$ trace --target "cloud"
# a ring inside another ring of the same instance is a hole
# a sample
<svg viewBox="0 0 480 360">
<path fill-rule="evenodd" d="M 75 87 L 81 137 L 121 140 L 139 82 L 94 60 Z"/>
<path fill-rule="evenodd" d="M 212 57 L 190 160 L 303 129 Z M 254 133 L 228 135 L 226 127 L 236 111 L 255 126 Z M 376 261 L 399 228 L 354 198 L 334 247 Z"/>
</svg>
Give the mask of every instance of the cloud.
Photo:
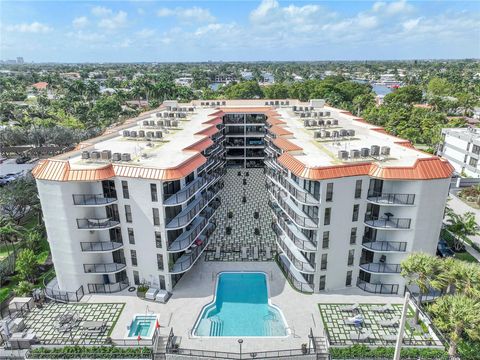
<svg viewBox="0 0 480 360">
<path fill-rule="evenodd" d="M 155 35 L 155 30 L 151 29 L 143 28 L 145 29 L 140 30 L 134 34 L 140 38 L 147 38 L 151 37 Z"/>
<path fill-rule="evenodd" d="M 114 15 L 109 17 L 103 18 L 99 21 L 98 26 L 109 30 L 114 30 L 121 27 L 125 26 L 127 22 L 127 13 L 123 11 L 119 11 L 118 13 Z"/>
<path fill-rule="evenodd" d="M 82 30 L 78 30 L 80 31 L 66 33 L 70 37 L 72 37 L 80 41 L 88 43 L 99 43 L 104 41 L 107 39 L 105 35 L 100 33 L 94 32 L 86 32 Z"/>
<path fill-rule="evenodd" d="M 179 20 L 184 21 L 207 22 L 211 22 L 215 21 L 215 17 L 212 15 L 208 9 L 197 7 L 196 6 L 189 8 L 179 8 L 181 7 L 173 8 L 160 8 L 157 12 L 157 16 L 162 17 L 169 17 L 174 16 L 178 18 Z"/>
<path fill-rule="evenodd" d="M 28 33 L 47 33 L 53 30 L 54 29 L 49 26 L 35 21 L 36 22 L 28 23 L 23 23 L 14 25 L 10 25 L 6 26 L 6 30 L 11 32 Z"/>
<path fill-rule="evenodd" d="M 78 17 L 73 20 L 72 23 L 73 27 L 77 29 L 83 28 L 88 25 L 89 21 L 86 16 L 81 16 L 83 17 Z"/>
<path fill-rule="evenodd" d="M 402 23 L 403 29 L 406 31 L 410 31 L 416 28 L 419 24 L 422 18 L 420 16 L 419 18 L 413 19 L 408 20 Z"/>
<path fill-rule="evenodd" d="M 376 2 L 371 9 L 375 12 L 380 12 L 386 15 L 390 16 L 402 14 L 407 14 L 413 11 L 413 5 L 408 4 L 406 0 L 400 0 L 392 2 L 385 3 L 387 2 Z"/>
<path fill-rule="evenodd" d="M 94 6 L 91 10 L 92 14 L 99 17 L 105 17 L 110 15 L 114 12 L 110 9 L 102 6 Z"/>
</svg>

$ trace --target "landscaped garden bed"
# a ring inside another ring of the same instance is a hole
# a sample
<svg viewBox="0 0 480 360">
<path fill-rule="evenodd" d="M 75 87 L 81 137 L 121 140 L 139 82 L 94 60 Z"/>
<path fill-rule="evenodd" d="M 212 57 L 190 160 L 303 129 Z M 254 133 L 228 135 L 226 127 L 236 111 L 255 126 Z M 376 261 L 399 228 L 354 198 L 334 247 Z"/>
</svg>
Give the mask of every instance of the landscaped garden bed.
<svg viewBox="0 0 480 360">
<path fill-rule="evenodd" d="M 152 357 L 152 350 L 147 347 L 133 347 L 123 348 L 112 346 L 94 346 L 90 347 L 74 346 L 64 346 L 66 347 L 54 348 L 44 348 L 44 347 L 32 349 L 28 354 L 26 358 L 33 359 L 115 359 L 147 359 Z"/>
</svg>

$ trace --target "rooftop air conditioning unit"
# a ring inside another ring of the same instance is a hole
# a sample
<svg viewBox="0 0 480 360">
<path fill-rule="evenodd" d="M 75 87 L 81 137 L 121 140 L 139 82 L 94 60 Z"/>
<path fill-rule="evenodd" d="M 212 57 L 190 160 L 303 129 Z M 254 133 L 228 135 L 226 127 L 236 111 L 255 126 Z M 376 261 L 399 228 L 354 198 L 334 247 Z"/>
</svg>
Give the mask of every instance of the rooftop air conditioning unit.
<svg viewBox="0 0 480 360">
<path fill-rule="evenodd" d="M 332 121 L 332 125 L 338 125 L 339 121 L 337 119 L 333 119 Z"/>
<path fill-rule="evenodd" d="M 158 120 L 156 124 L 158 125 L 156 126 L 162 127 L 164 124 L 163 120 Z"/>
<path fill-rule="evenodd" d="M 90 154 L 90 158 L 94 160 L 100 159 L 100 152 L 96 151 L 92 151 Z"/>
<path fill-rule="evenodd" d="M 355 159 L 360 157 L 360 151 L 355 149 L 354 150 L 350 150 L 350 156 L 351 158 L 355 158 Z"/>
<path fill-rule="evenodd" d="M 314 134 L 314 138 L 321 138 L 321 131 L 315 131 Z"/>
<path fill-rule="evenodd" d="M 310 124 L 308 120 L 304 120 L 304 127 L 309 127 L 310 125 Z"/>
<path fill-rule="evenodd" d="M 178 122 L 179 121 L 176 120 L 172 121 L 172 127 L 178 127 Z"/>
<path fill-rule="evenodd" d="M 323 120 L 318 120 L 318 126 L 325 126 L 325 121 Z"/>
<path fill-rule="evenodd" d="M 382 146 L 381 149 L 381 155 L 386 156 L 390 155 L 390 147 L 388 146 Z"/>
<path fill-rule="evenodd" d="M 203 106 L 206 104 L 204 102 L 200 102 L 200 105 Z"/>
<path fill-rule="evenodd" d="M 329 119 L 328 121 L 327 119 L 326 124 L 328 126 L 332 125 L 332 123 Z"/>
<path fill-rule="evenodd" d="M 305 118 L 305 113 L 300 113 L 300 118 Z"/>
<path fill-rule="evenodd" d="M 84 159 L 89 159 L 90 157 L 90 153 L 87 151 L 82 151 L 82 155 L 81 158 Z"/>
<path fill-rule="evenodd" d="M 101 153 L 101 159 L 103 160 L 107 160 L 111 159 L 112 154 L 111 151 L 112 150 L 103 150 Z"/>
<path fill-rule="evenodd" d="M 339 135 L 343 137 L 343 136 L 347 136 L 348 135 L 348 131 L 344 129 L 342 129 L 339 131 Z"/>
<path fill-rule="evenodd" d="M 368 157 L 370 153 L 370 149 L 368 148 L 361 148 L 360 153 L 361 151 L 361 156 L 364 157 Z"/>
<path fill-rule="evenodd" d="M 311 113 L 309 112 L 307 112 L 306 115 L 307 117 L 311 117 Z"/>
<path fill-rule="evenodd" d="M 162 113 L 158 112 L 157 114 L 156 112 L 156 117 L 158 118 L 162 117 Z"/>
<path fill-rule="evenodd" d="M 192 108 L 191 106 L 189 109 L 188 107 L 188 112 L 193 112 L 194 110 L 193 106 Z"/>
<path fill-rule="evenodd" d="M 226 105 L 226 101 L 222 101 L 222 105 L 225 106 Z"/>
<path fill-rule="evenodd" d="M 146 137 L 148 138 L 152 138 L 154 137 L 154 133 L 153 131 L 150 131 L 146 132 Z"/>
<path fill-rule="evenodd" d="M 131 157 L 130 153 L 122 153 L 121 156 L 121 161 L 131 161 Z"/>
<path fill-rule="evenodd" d="M 338 158 L 342 160 L 347 160 L 348 158 L 348 152 L 344 150 L 340 150 L 339 152 L 338 150 Z"/>
<path fill-rule="evenodd" d="M 325 116 L 329 117 L 330 115 L 331 117 L 331 113 L 332 112 L 329 111 L 325 112 Z"/>
<path fill-rule="evenodd" d="M 355 136 L 355 130 L 351 129 L 349 129 L 348 131 L 347 129 L 348 136 L 352 137 Z"/>
<path fill-rule="evenodd" d="M 331 135 L 330 131 L 324 130 L 322 130 L 322 138 L 330 138 Z"/>
<path fill-rule="evenodd" d="M 137 137 L 137 131 L 131 131 L 130 133 L 130 137 L 134 137 L 133 138 Z"/>
<path fill-rule="evenodd" d="M 170 127 L 171 125 L 171 120 L 165 120 L 165 122 L 164 122 L 166 127 Z"/>
<path fill-rule="evenodd" d="M 295 106 L 292 106 L 292 111 L 296 112 L 297 110 L 297 106 L 293 105 Z"/>
<path fill-rule="evenodd" d="M 166 106 L 166 108 L 169 112 L 170 110 L 171 112 L 172 106 Z"/>
<path fill-rule="evenodd" d="M 143 126 L 148 126 L 149 125 L 149 121 L 145 120 L 143 122 Z"/>
<path fill-rule="evenodd" d="M 160 131 L 156 131 L 155 133 L 155 137 L 158 138 L 162 138 L 162 132 Z"/>
<path fill-rule="evenodd" d="M 150 120 L 149 122 L 149 126 L 155 126 L 155 121 L 154 120 Z"/>
<path fill-rule="evenodd" d="M 122 134 L 123 134 L 124 137 L 129 137 L 130 135 L 130 131 L 126 130 L 124 130 Z"/>
<path fill-rule="evenodd" d="M 339 136 L 339 131 L 334 130 L 333 132 L 332 130 L 332 138 L 338 138 Z"/>
<path fill-rule="evenodd" d="M 164 112 L 163 115 L 164 118 L 168 118 L 169 117 L 169 113 L 168 112 Z"/>
<path fill-rule="evenodd" d="M 311 126 L 315 126 L 313 127 L 317 126 L 317 121 L 315 120 L 310 120 L 310 122 Z"/>
<path fill-rule="evenodd" d="M 120 161 L 121 159 L 121 153 L 115 152 L 117 153 L 113 153 L 112 156 L 112 160 L 115 161 Z"/>
<path fill-rule="evenodd" d="M 289 100 L 285 101 L 285 105 L 289 106 L 287 105 L 289 105 L 289 101 L 287 101 Z"/>
<path fill-rule="evenodd" d="M 142 138 L 145 137 L 145 131 L 143 130 L 139 130 L 138 132 L 138 136 Z"/>
<path fill-rule="evenodd" d="M 321 117 L 325 116 L 324 115 L 324 113 L 322 112 L 318 112 L 318 116 Z"/>
<path fill-rule="evenodd" d="M 370 148 L 370 152 L 372 156 L 378 156 L 380 152 L 380 147 L 377 145 L 372 145 Z"/>
</svg>

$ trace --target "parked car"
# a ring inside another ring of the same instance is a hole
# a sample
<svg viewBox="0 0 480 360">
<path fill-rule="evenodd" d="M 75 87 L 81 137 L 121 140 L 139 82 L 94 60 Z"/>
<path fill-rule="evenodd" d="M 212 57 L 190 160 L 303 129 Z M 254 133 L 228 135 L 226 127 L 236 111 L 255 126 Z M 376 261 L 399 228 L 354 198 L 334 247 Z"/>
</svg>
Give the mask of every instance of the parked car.
<svg viewBox="0 0 480 360">
<path fill-rule="evenodd" d="M 444 239 L 440 239 L 438 244 L 437 247 L 437 255 L 444 258 L 448 257 L 452 257 L 456 255 L 455 254 L 453 250 L 449 247 L 447 243 Z"/>
<path fill-rule="evenodd" d="M 31 157 L 27 156 L 21 156 L 16 159 L 16 163 L 19 164 L 24 164 L 31 160 Z"/>
</svg>

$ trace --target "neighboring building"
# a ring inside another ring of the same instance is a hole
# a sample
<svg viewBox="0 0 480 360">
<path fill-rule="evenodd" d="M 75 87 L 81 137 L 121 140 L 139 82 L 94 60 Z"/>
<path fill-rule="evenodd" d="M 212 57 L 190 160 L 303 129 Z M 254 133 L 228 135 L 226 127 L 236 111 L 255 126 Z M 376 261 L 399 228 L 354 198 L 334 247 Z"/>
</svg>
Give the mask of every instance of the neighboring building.
<svg viewBox="0 0 480 360">
<path fill-rule="evenodd" d="M 18 65 L 19 64 L 24 64 L 24 58 L 22 57 L 17 57 L 16 61 Z"/>
<path fill-rule="evenodd" d="M 236 80 L 235 76 L 231 74 L 218 74 L 220 75 L 215 75 L 214 82 L 217 83 L 225 83 L 227 84 L 231 82 Z"/>
<path fill-rule="evenodd" d="M 442 129 L 443 142 L 438 152 L 438 155 L 448 160 L 453 166 L 457 174 L 464 174 L 465 176 L 479 178 L 480 176 L 480 165 L 479 161 L 480 155 L 480 129 L 472 127 L 466 128 L 450 128 Z"/>
<path fill-rule="evenodd" d="M 293 286 L 304 292 L 332 291 L 356 285 L 366 292 L 392 294 L 403 293 L 405 282 L 400 274 L 400 262 L 412 251 L 435 253 L 451 176 L 453 169 L 447 161 L 417 150 L 407 141 L 389 135 L 381 128 L 369 124 L 347 112 L 326 106 L 323 100 L 312 100 L 308 103 L 292 100 L 197 100 L 188 105 L 169 100 L 156 110 L 141 115 L 99 137 L 80 144 L 75 151 L 42 162 L 34 169 L 57 278 L 48 288 L 67 297 L 69 292 L 116 292 L 134 284 L 146 283 L 152 286 L 172 291 L 179 280 L 202 256 L 216 227 L 212 217 L 222 200 L 223 177 L 226 170 L 246 168 L 265 168 L 264 185 L 258 190 L 268 192 L 272 214 L 260 214 L 275 230 L 280 264 Z"/>
<path fill-rule="evenodd" d="M 190 87 L 192 85 L 193 81 L 193 77 L 189 77 L 186 76 L 182 77 L 175 79 L 175 83 L 178 85 L 182 86 L 186 86 Z"/>
<path fill-rule="evenodd" d="M 31 85 L 31 87 L 35 89 L 40 91 L 41 90 L 47 90 L 49 84 L 46 82 L 38 82 Z"/>
</svg>

